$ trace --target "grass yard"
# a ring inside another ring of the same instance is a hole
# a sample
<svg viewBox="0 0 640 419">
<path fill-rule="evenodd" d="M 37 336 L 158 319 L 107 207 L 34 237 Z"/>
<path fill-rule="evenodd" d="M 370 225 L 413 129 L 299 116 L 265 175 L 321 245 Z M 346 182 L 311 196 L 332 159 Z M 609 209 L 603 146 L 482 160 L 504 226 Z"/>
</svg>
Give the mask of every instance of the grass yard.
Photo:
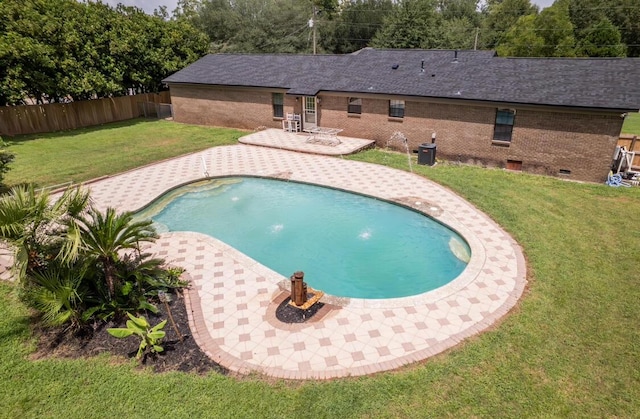
<svg viewBox="0 0 640 419">
<path fill-rule="evenodd" d="M 512 234 L 523 247 L 528 262 L 529 286 L 517 308 L 497 326 L 432 359 L 399 370 L 373 376 L 327 381 L 294 383 L 257 377 L 235 378 L 212 374 L 204 377 L 175 373 L 157 375 L 136 369 L 134 362 L 104 356 L 83 360 L 28 360 L 33 347 L 29 327 L 30 318 L 10 284 L 0 284 L 0 400 L 0 416 L 27 418 L 52 417 L 86 418 L 97 417 L 224 417 L 233 418 L 334 417 L 347 418 L 492 417 L 640 417 L 640 309 L 640 225 L 636 219 L 640 205 L 640 188 L 612 188 L 602 185 L 573 183 L 546 177 L 466 166 L 442 164 L 432 167 L 414 165 L 415 171 L 454 190 L 483 210 Z M 350 158 L 407 170 L 406 155 L 373 150 Z M 86 133 L 86 144 L 94 144 L 93 135 L 104 139 L 132 128 L 125 126 Z M 145 123 L 145 131 L 157 128 L 159 144 L 164 143 L 162 132 L 178 136 L 168 122 Z M 134 148 L 119 159 L 128 160 L 141 153 Z M 85 162 L 99 159 L 92 150 L 85 151 Z M 14 184 L 28 180 L 10 171 Z M 127 135 L 131 144 L 139 144 L 136 137 Z M 200 127 L 177 126 L 187 132 Z M 167 154 L 181 146 L 172 144 Z"/>
<path fill-rule="evenodd" d="M 15 161 L 11 163 L 11 169 L 5 177 L 5 183 L 9 186 L 24 182 L 31 182 L 41 186 L 57 185 L 71 181 L 81 182 L 108 174 L 118 173 L 156 161 L 189 153 L 220 145 L 235 144 L 243 132 L 235 129 L 205 127 L 175 123 L 163 120 L 155 121 L 137 119 L 94 127 L 55 133 L 26 135 L 13 138 L 5 137 L 9 150 L 16 154 Z"/>
<path fill-rule="evenodd" d="M 624 122 L 622 129 L 622 134 L 627 134 L 640 135 L 640 113 L 629 113 Z"/>
</svg>

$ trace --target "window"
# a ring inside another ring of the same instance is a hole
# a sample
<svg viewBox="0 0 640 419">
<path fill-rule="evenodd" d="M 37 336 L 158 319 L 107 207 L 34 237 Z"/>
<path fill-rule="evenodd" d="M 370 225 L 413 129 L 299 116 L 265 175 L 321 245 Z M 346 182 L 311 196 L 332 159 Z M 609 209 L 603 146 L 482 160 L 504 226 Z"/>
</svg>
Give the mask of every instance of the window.
<svg viewBox="0 0 640 419">
<path fill-rule="evenodd" d="M 284 94 L 282 93 L 273 93 L 272 95 L 273 111 L 273 117 L 278 118 L 283 118 L 284 116 Z"/>
<path fill-rule="evenodd" d="M 404 110 L 405 104 L 403 100 L 390 100 L 389 103 L 389 117 L 402 118 L 404 117 Z"/>
<path fill-rule="evenodd" d="M 507 109 L 498 109 L 496 113 L 496 117 L 493 141 L 499 141 L 510 142 L 512 139 L 512 134 L 514 122 L 515 114 L 515 110 Z"/>
<path fill-rule="evenodd" d="M 349 98 L 348 101 L 348 113 L 353 114 L 361 114 L 362 100 L 363 99 L 357 98 Z"/>
</svg>

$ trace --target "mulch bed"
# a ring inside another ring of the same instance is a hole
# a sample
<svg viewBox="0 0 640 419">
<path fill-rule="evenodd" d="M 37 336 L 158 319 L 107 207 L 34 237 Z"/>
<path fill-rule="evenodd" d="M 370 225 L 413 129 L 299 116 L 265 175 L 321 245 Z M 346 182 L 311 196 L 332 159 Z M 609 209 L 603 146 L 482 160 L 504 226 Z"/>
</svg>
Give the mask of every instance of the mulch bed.
<svg viewBox="0 0 640 419">
<path fill-rule="evenodd" d="M 119 323 L 109 322 L 100 322 L 74 333 L 59 329 L 49 329 L 36 326 L 34 332 L 38 339 L 38 349 L 32 356 L 33 359 L 52 358 L 86 358 L 107 352 L 113 355 L 128 358 L 135 358 L 139 344 L 137 337 L 129 337 L 121 340 L 108 334 L 107 329 L 114 327 L 125 327 L 125 319 Z M 161 344 L 164 348 L 164 352 L 144 358 L 140 365 L 150 367 L 157 372 L 179 371 L 205 374 L 211 371 L 226 375 L 229 371 L 209 358 L 199 347 L 190 334 L 187 313 L 183 295 L 172 295 L 173 300 L 168 304 L 178 329 L 183 336 L 183 342 L 180 341 L 169 320 L 164 328 L 166 336 Z M 158 303 L 159 312 L 155 314 L 149 313 L 145 315 L 151 325 L 155 325 L 161 321 L 168 318 L 164 304 Z"/>
<path fill-rule="evenodd" d="M 34 327 L 34 333 L 38 341 L 36 352 L 31 355 L 31 359 L 63 358 L 78 359 L 91 357 L 107 352 L 114 356 L 129 359 L 135 358 L 140 340 L 134 336 L 122 339 L 115 338 L 107 332 L 108 328 L 125 327 L 126 317 L 119 322 L 107 321 L 99 321 L 76 332 L 55 328 L 46 328 L 36 323 Z M 169 320 L 164 328 L 166 336 L 161 344 L 164 349 L 163 353 L 147 355 L 141 362 L 141 367 L 149 367 L 156 372 L 178 371 L 195 373 L 203 375 L 212 372 L 228 375 L 229 370 L 210 359 L 198 346 L 191 335 L 185 303 L 182 294 L 173 294 L 169 307 L 174 320 L 183 338 L 181 343 L 170 321 L 163 303 L 156 304 L 159 310 L 158 314 L 146 313 L 145 317 L 151 325 L 155 325 L 165 319 Z M 325 304 L 317 302 L 305 311 L 288 305 L 290 298 L 286 298 L 276 309 L 276 318 L 283 323 L 303 323 L 311 319 Z"/>
<path fill-rule="evenodd" d="M 290 324 L 293 323 L 303 323 L 311 319 L 324 305 L 324 303 L 316 303 L 306 310 L 299 309 L 290 305 L 291 298 L 287 297 L 276 309 L 276 318 L 281 322 Z"/>
</svg>

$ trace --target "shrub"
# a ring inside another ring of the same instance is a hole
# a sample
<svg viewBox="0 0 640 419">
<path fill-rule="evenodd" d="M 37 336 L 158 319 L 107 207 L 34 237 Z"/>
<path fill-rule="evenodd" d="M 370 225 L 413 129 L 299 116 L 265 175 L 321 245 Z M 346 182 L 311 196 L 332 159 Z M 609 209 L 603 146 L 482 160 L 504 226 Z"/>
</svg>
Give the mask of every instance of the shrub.
<svg viewBox="0 0 640 419">
<path fill-rule="evenodd" d="M 66 267 L 52 266 L 48 269 L 31 275 L 31 281 L 25 293 L 27 300 L 41 313 L 44 324 L 50 326 L 61 326 L 69 323 L 72 329 L 78 329 L 84 321 L 83 317 L 84 307 L 83 303 L 87 290 L 86 285 L 82 284 L 84 272 L 79 269 L 70 269 Z"/>
<path fill-rule="evenodd" d="M 88 193 L 77 188 L 67 190 L 59 199 L 53 201 L 47 193 L 37 193 L 32 186 L 13 188 L 8 195 L 0 197 L 0 238 L 12 244 L 15 251 L 14 267 L 19 274 L 22 292 L 30 306 L 38 310 L 47 325 L 58 326 L 69 323 L 75 328 L 95 317 L 104 320 L 111 318 L 120 319 L 125 313 L 146 310 L 156 313 L 157 309 L 153 304 L 158 298 L 158 292 L 168 292 L 187 285 L 180 278 L 181 268 L 164 268 L 165 261 L 139 251 L 140 242 L 153 242 L 157 235 L 150 221 L 134 221 L 130 213 L 119 214 L 110 207 L 104 214 L 91 207 Z"/>
<path fill-rule="evenodd" d="M 140 360 L 148 351 L 152 353 L 158 353 L 165 350 L 160 344 L 166 333 L 162 330 L 166 324 L 167 319 L 152 327 L 143 316 L 136 317 L 129 313 L 126 315 L 131 319 L 126 322 L 126 328 L 111 328 L 107 329 L 108 333 L 117 338 L 125 338 L 135 334 L 141 339 L 136 358 Z"/>
<path fill-rule="evenodd" d="M 9 164 L 14 160 L 15 156 L 14 154 L 10 152 L 6 149 L 7 145 L 0 136 L 0 185 L 3 185 L 4 174 L 10 170 Z"/>
</svg>

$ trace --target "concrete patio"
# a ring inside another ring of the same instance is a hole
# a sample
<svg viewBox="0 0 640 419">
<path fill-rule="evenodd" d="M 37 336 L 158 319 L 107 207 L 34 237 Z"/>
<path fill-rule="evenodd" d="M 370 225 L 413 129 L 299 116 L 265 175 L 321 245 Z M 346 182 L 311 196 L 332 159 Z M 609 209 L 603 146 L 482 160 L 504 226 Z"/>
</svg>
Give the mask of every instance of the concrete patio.
<svg viewBox="0 0 640 419">
<path fill-rule="evenodd" d="M 338 136 L 339 144 L 331 145 L 326 145 L 309 142 L 310 135 L 303 132 L 287 132 L 277 129 L 266 129 L 240 138 L 239 142 L 243 144 L 253 145 L 314 154 L 335 156 L 352 154 L 361 150 L 375 145 L 375 141 L 357 138 Z"/>
</svg>

